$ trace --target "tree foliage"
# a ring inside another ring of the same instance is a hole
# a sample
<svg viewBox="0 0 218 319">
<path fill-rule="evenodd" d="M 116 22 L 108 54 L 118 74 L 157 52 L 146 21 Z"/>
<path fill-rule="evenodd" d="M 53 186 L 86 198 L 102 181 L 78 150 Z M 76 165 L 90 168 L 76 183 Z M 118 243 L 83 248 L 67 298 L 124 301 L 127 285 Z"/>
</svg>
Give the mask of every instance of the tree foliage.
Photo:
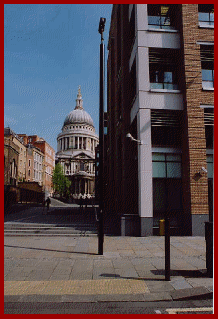
<svg viewBox="0 0 218 319">
<path fill-rule="evenodd" d="M 71 182 L 64 174 L 63 168 L 59 162 L 58 164 L 56 164 L 54 169 L 52 178 L 53 186 L 55 193 L 58 193 L 61 197 L 65 197 L 69 196 L 70 192 L 70 188 Z"/>
</svg>

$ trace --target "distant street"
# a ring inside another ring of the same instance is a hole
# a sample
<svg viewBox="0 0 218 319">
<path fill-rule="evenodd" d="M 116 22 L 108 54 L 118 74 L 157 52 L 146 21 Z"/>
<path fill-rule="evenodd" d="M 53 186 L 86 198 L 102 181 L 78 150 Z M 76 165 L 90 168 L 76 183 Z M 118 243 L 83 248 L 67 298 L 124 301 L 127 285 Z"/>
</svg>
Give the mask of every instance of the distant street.
<svg viewBox="0 0 218 319">
<path fill-rule="evenodd" d="M 48 212 L 46 207 L 39 206 L 35 207 L 24 205 L 16 205 L 10 209 L 10 213 L 5 214 L 4 221 L 5 236 L 19 235 L 23 234 L 28 235 L 60 235 L 68 235 L 66 236 L 75 235 L 93 235 L 97 234 L 97 228 L 95 214 L 95 208 L 89 205 L 81 207 L 76 204 L 67 204 L 55 199 L 51 198 L 51 205 Z"/>
</svg>

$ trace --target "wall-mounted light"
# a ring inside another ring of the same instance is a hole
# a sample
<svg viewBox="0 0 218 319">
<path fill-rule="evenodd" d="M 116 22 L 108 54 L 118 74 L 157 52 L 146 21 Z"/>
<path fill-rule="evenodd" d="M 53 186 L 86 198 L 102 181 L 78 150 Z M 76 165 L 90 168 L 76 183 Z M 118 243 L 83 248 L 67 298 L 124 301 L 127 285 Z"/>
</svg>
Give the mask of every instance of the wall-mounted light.
<svg viewBox="0 0 218 319">
<path fill-rule="evenodd" d="M 133 137 L 130 133 L 127 133 L 126 137 L 131 139 L 131 140 L 136 142 L 140 144 L 141 146 L 143 143 L 143 141 L 139 140 L 138 140 L 134 138 Z"/>
<path fill-rule="evenodd" d="M 204 167 L 202 167 L 199 172 L 199 174 L 206 173 L 208 172 L 206 168 Z"/>
<path fill-rule="evenodd" d="M 201 168 L 194 176 L 195 181 L 197 181 L 204 175 L 202 174 L 207 174 L 208 172 L 206 168 L 205 167 L 201 167 Z"/>
</svg>

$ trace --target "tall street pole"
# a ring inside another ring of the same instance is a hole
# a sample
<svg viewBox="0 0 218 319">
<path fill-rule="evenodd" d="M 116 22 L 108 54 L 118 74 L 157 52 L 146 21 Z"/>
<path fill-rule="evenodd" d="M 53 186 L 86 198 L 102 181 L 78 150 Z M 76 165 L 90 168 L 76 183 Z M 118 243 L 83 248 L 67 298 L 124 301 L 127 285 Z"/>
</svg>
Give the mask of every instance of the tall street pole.
<svg viewBox="0 0 218 319">
<path fill-rule="evenodd" d="M 104 43 L 103 34 L 105 26 L 106 20 L 105 18 L 100 18 L 99 27 L 98 31 L 101 35 L 100 54 L 100 81 L 99 86 L 100 84 L 99 101 L 99 229 L 98 238 L 99 242 L 98 249 L 98 254 L 103 255 L 104 228 L 103 221 L 103 215 L 104 193 Z"/>
</svg>

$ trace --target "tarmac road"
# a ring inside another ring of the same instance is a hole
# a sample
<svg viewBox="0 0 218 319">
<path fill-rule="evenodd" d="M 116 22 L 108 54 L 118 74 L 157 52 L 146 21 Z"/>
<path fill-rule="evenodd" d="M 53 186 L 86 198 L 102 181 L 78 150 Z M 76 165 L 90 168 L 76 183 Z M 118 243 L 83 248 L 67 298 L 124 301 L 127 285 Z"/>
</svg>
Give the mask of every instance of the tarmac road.
<svg viewBox="0 0 218 319">
<path fill-rule="evenodd" d="M 182 301 L 160 302 L 105 302 L 85 303 L 83 302 L 77 303 L 61 302 L 63 303 L 55 302 L 39 302 L 5 303 L 4 312 L 6 314 L 213 314 L 213 305 L 212 300 L 190 300 L 188 301 Z"/>
</svg>

